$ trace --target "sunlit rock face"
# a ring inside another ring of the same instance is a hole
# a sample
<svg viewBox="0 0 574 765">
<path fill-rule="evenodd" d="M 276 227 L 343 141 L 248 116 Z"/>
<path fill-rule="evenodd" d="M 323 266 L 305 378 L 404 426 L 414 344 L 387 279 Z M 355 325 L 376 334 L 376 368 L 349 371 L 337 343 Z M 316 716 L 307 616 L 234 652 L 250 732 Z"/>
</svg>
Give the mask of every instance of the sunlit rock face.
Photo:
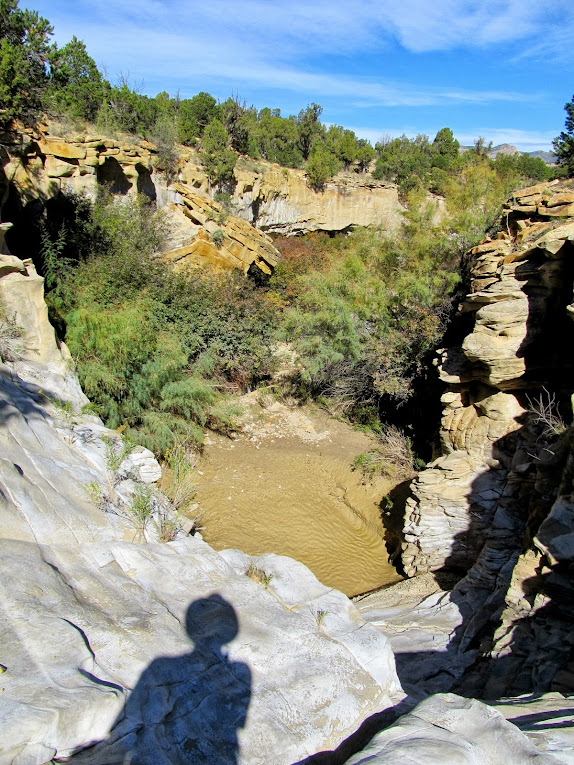
<svg viewBox="0 0 574 765">
<path fill-rule="evenodd" d="M 471 290 L 461 308 L 461 314 L 473 317 L 473 325 L 459 347 L 440 352 L 439 374 L 448 387 L 442 398 L 444 407 L 440 431 L 442 454 L 413 484 L 413 499 L 409 501 L 402 554 L 406 572 L 411 574 L 447 566 L 467 569 L 475 562 L 497 513 L 513 514 L 519 497 L 524 510 L 522 524 L 528 515 L 527 504 L 533 500 L 535 467 L 548 463 L 550 453 L 541 439 L 545 426 L 533 409 L 542 395 L 542 405 L 561 407 L 573 388 L 573 361 L 565 350 L 573 335 L 570 305 L 572 301 L 574 237 L 571 202 L 574 196 L 568 184 L 553 182 L 517 191 L 506 209 L 504 231 L 474 248 L 469 254 L 471 273 Z"/>
<path fill-rule="evenodd" d="M 376 180 L 362 174 L 349 173 L 339 176 L 326 184 L 324 190 L 318 193 L 309 188 L 303 171 L 280 168 L 269 163 L 261 163 L 261 171 L 256 173 L 239 168 L 236 172 L 237 184 L 234 194 L 234 199 L 238 214 L 265 231 L 287 235 L 302 234 L 318 230 L 335 232 L 346 230 L 354 226 L 381 226 L 389 232 L 399 228 L 401 221 L 401 210 L 396 185 Z"/>
<path fill-rule="evenodd" d="M 0 199 L 7 183 L 18 199 L 20 210 L 26 205 L 44 204 L 62 192 L 86 195 L 94 199 L 102 187 L 119 196 L 141 194 L 168 211 L 171 240 L 167 257 L 179 269 L 208 268 L 212 270 L 251 269 L 269 276 L 280 257 L 268 234 L 297 235 L 319 230 L 331 232 L 345 231 L 357 226 L 380 226 L 391 233 L 400 226 L 402 209 L 396 185 L 374 179 L 363 173 L 341 173 L 319 193 L 309 188 L 304 170 L 282 168 L 266 161 L 239 157 L 225 208 L 214 200 L 218 189 L 211 187 L 197 150 L 181 146 L 171 172 L 167 175 L 153 143 L 135 138 L 111 138 L 102 133 L 74 133 L 63 136 L 51 134 L 45 125 L 12 134 L 0 173 Z"/>
<path fill-rule="evenodd" d="M 444 763 L 460 763 L 464 765 L 480 765 L 505 762 L 509 765 L 554 765 L 562 761 L 549 754 L 542 754 L 529 739 L 512 724 L 506 721 L 500 712 L 474 699 L 467 699 L 451 694 L 437 694 L 422 702 L 411 712 L 401 717 L 398 722 L 376 735 L 364 750 L 347 761 L 351 765 L 389 765 L 397 760 L 414 765 L 440 765 Z"/>
<path fill-rule="evenodd" d="M 175 229 L 171 235 L 172 242 L 178 246 L 163 255 L 178 270 L 190 270 L 207 267 L 211 270 L 226 270 L 239 269 L 247 274 L 252 267 L 269 276 L 281 256 L 269 236 L 255 228 L 246 221 L 225 211 L 221 204 L 216 202 L 207 195 L 199 193 L 192 187 L 177 182 L 172 188 L 178 193 L 179 203 L 170 204 L 168 214 Z"/>
</svg>

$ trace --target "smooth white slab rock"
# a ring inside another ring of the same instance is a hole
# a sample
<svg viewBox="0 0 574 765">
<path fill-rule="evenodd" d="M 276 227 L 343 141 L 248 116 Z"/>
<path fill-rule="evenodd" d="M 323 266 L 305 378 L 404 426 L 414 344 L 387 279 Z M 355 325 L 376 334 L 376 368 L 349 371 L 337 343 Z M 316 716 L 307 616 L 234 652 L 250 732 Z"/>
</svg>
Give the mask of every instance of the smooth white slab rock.
<svg viewBox="0 0 574 765">
<path fill-rule="evenodd" d="M 574 765 L 574 697 L 566 697 L 559 693 L 548 693 L 540 696 L 532 695 L 506 699 L 491 703 L 504 717 L 518 727 L 538 750 L 554 756 L 559 761 L 568 765 Z"/>
<path fill-rule="evenodd" d="M 364 750 L 347 761 L 348 765 L 421 765 L 556 765 L 562 761 L 550 755 L 538 752 L 526 736 L 494 709 L 474 699 L 467 699 L 451 694 L 437 694 L 419 703 L 411 713 L 400 718 L 396 723 L 377 735 Z"/>
<path fill-rule="evenodd" d="M 121 464 L 118 472 L 128 475 L 133 472 L 141 482 L 148 484 L 156 482 L 160 480 L 162 476 L 162 469 L 151 450 L 141 446 L 136 446 L 129 454 L 127 458 Z"/>
<path fill-rule="evenodd" d="M 369 716 L 403 699 L 388 641 L 376 628 L 365 623 L 345 596 L 322 585 L 302 564 L 270 555 L 256 562 L 274 574 L 268 590 L 244 575 L 250 561 L 246 556 L 220 555 L 198 538 L 186 536 L 168 544 L 144 543 L 128 515 L 100 509 L 85 489 L 92 483 L 113 494 L 112 477 L 105 467 L 104 427 L 94 418 L 85 418 L 73 426 L 53 421 L 45 396 L 28 392 L 7 369 L 0 370 L 0 663 L 6 668 L 0 676 L 0 763 L 39 765 L 53 759 L 74 755 L 74 760 L 101 765 L 127 759 L 143 764 L 203 762 L 289 765 L 318 751 L 334 748 Z M 186 613 L 191 608 L 209 611 L 195 631 L 186 631 Z M 96 748 L 77 751 L 101 740 Z M 319 624 L 317 613 L 327 612 Z"/>
</svg>

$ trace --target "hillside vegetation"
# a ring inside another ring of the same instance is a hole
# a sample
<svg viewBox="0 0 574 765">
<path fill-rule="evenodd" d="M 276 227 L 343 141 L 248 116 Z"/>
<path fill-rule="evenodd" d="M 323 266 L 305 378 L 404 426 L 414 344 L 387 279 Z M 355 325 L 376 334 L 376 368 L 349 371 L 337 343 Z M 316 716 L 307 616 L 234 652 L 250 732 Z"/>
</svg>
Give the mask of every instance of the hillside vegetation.
<svg viewBox="0 0 574 765">
<path fill-rule="evenodd" d="M 268 283 L 256 285 L 241 274 L 197 273 L 192 277 L 176 274 L 155 257 L 165 238 L 164 213 L 136 197 L 124 201 L 104 193 L 94 205 L 83 197 L 65 197 L 44 225 L 43 264 L 52 316 L 76 359 L 81 382 L 109 425 L 137 432 L 137 439 L 159 452 L 167 450 L 175 435 L 200 441 L 204 425 L 226 431 L 232 428 L 235 408 L 229 394 L 269 383 L 278 363 L 273 351 L 279 340 L 287 341 L 297 353 L 299 370 L 285 386 L 291 396 L 321 399 L 332 411 L 376 428 L 381 415 L 388 415 L 413 395 L 413 382 L 425 372 L 434 348 L 444 333 L 461 279 L 460 255 L 499 220 L 501 202 L 510 192 L 510 183 L 479 155 L 462 172 L 449 175 L 445 210 L 437 215 L 437 201 L 418 189 L 410 192 L 400 234 L 391 236 L 381 228 L 361 229 L 334 238 L 325 234 L 275 240 L 283 256 Z"/>
<path fill-rule="evenodd" d="M 211 184 L 223 188 L 234 184 L 233 171 L 238 154 L 265 159 L 287 167 L 305 167 L 309 185 L 319 191 L 339 170 L 352 168 L 361 174 L 374 166 L 373 177 L 397 181 L 404 193 L 419 185 L 441 193 L 447 172 L 464 168 L 465 159 L 459 155 L 459 145 L 448 127 L 439 131 L 433 141 L 421 134 L 414 139 L 385 137 L 373 148 L 368 141 L 339 125 L 327 126 L 321 122 L 322 106 L 312 103 L 295 115 L 283 116 L 279 109 L 250 107 L 236 95 L 219 104 L 210 93 L 201 92 L 191 98 L 171 97 L 165 90 L 152 98 L 139 92 L 122 76 L 116 84 L 111 84 L 99 69 L 82 41 L 75 37 L 62 48 L 50 43 L 52 26 L 36 12 L 19 9 L 17 0 L 0 0 L 2 23 L 0 30 L 0 128 L 15 118 L 30 120 L 41 112 L 77 124 L 91 124 L 111 135 L 115 131 L 139 135 L 154 141 L 158 146 L 161 164 L 168 173 L 176 161 L 176 143 L 198 147 Z M 543 180 L 554 177 L 557 171 L 546 166 L 542 160 L 516 154 L 497 158 L 501 171 Z M 479 138 L 476 151 L 486 153 L 484 142 Z"/>
</svg>

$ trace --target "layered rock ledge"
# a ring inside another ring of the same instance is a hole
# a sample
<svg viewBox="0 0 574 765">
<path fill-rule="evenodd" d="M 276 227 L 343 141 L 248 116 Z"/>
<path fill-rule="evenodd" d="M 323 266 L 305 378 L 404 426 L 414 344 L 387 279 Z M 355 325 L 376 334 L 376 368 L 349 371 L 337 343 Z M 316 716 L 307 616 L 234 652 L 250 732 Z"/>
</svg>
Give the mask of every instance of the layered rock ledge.
<svg viewBox="0 0 574 765">
<path fill-rule="evenodd" d="M 363 603 L 362 613 L 391 637 L 402 682 L 434 691 L 450 690 L 487 699 L 524 695 L 556 694 L 565 704 L 574 691 L 574 590 L 571 570 L 574 563 L 571 398 L 574 382 L 571 353 L 574 237 L 573 182 L 553 182 L 519 190 L 505 208 L 501 233 L 485 240 L 468 254 L 472 288 L 460 310 L 460 321 L 470 325 L 461 346 L 440 352 L 439 373 L 446 386 L 440 434 L 442 454 L 415 479 L 407 505 L 401 554 L 407 575 L 432 575 L 438 584 L 433 595 L 397 607 L 391 593 L 372 607 Z M 451 591 L 446 584 L 455 572 L 461 579 Z"/>
<path fill-rule="evenodd" d="M 118 435 L 81 410 L 85 402 L 64 345 L 56 345 L 42 298 L 42 282 L 29 262 L 9 255 L 0 244 L 0 297 L 12 325 L 24 328 L 1 347 L 7 363 L 0 366 L 0 605 L 3 614 L 0 647 L 0 763 L 39 765 L 69 759 L 91 764 L 208 762 L 287 765 L 326 750 L 356 752 L 338 746 L 373 714 L 372 731 L 385 728 L 353 762 L 505 762 L 574 763 L 572 727 L 572 526 L 574 495 L 571 443 L 559 422 L 538 417 L 547 401 L 552 415 L 572 390 L 570 366 L 561 363 L 561 342 L 570 341 L 572 235 L 559 228 L 571 222 L 559 215 L 526 217 L 511 205 L 506 235 L 480 246 L 500 247 L 493 270 L 474 277 L 493 278 L 492 285 L 475 282 L 472 294 L 484 293 L 468 312 L 503 354 L 445 351 L 442 372 L 450 386 L 444 396 L 443 456 L 416 481 L 403 557 L 413 572 L 435 571 L 434 593 L 423 599 L 415 589 L 428 572 L 358 604 L 362 614 L 342 594 L 322 586 L 302 564 L 270 554 L 253 559 L 235 550 L 218 553 L 183 529 L 168 544 L 159 542 L 158 526 L 169 507 L 153 486 L 161 470 L 150 453 L 138 449 L 116 469 L 110 466 L 109 451 L 122 449 Z M 533 319 L 506 370 L 500 361 L 519 337 L 495 322 L 478 323 L 480 309 L 504 300 L 523 301 L 520 291 L 533 306 Z M 150 498 L 150 518 L 145 528 L 133 514 L 133 502 L 144 486 Z M 496 709 L 451 693 L 435 695 L 411 707 L 428 692 L 449 690 L 494 699 Z M 439 575 L 469 571 L 452 591 L 444 592 Z M 514 262 L 528 264 L 524 271 L 513 270 L 507 293 L 498 285 Z M 569 195 L 568 186 L 557 186 L 551 193 Z M 497 250 L 473 252 L 473 259 Z M 530 255 L 509 261 L 520 250 Z"/>
<path fill-rule="evenodd" d="M 101 186 L 107 186 L 113 193 L 126 194 L 143 193 L 160 206 L 182 201 L 172 182 L 176 181 L 201 197 L 213 197 L 216 190 L 211 187 L 197 150 L 179 146 L 176 166 L 167 175 L 154 143 L 132 137 L 113 138 L 102 133 L 70 133 L 64 136 L 52 133 L 53 126 L 38 126 L 36 130 L 22 129 L 3 135 L 3 147 L 0 157 L 0 208 L 3 197 L 8 198 L 8 186 L 13 187 L 23 204 L 36 200 L 45 201 L 66 190 L 94 197 Z M 269 162 L 239 156 L 235 170 L 230 199 L 233 214 L 262 231 L 290 235 L 320 230 L 332 232 L 343 231 L 355 226 L 383 226 L 390 231 L 400 226 L 402 209 L 396 185 L 374 179 L 363 173 L 342 173 L 325 185 L 324 191 L 316 192 L 309 187 L 303 170 L 280 167 Z"/>
</svg>

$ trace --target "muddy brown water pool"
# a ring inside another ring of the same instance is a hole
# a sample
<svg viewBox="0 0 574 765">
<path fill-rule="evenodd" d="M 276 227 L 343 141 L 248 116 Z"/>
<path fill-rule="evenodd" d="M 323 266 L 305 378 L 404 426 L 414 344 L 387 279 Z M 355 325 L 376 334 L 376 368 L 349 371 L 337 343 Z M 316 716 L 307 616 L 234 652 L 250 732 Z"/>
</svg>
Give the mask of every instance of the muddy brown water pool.
<svg viewBox="0 0 574 765">
<path fill-rule="evenodd" d="M 253 556 L 271 552 L 292 557 L 306 564 L 320 581 L 351 596 L 397 582 L 400 578 L 388 560 L 379 504 L 392 485 L 381 479 L 363 485 L 360 472 L 352 470 L 353 458 L 375 445 L 372 439 L 319 411 L 289 407 L 275 402 L 262 408 L 253 397 L 245 397 L 244 433 L 234 440 L 210 434 L 203 454 L 198 461 L 198 489 L 196 499 L 200 506 L 203 538 L 215 549 L 237 548 Z"/>
</svg>

